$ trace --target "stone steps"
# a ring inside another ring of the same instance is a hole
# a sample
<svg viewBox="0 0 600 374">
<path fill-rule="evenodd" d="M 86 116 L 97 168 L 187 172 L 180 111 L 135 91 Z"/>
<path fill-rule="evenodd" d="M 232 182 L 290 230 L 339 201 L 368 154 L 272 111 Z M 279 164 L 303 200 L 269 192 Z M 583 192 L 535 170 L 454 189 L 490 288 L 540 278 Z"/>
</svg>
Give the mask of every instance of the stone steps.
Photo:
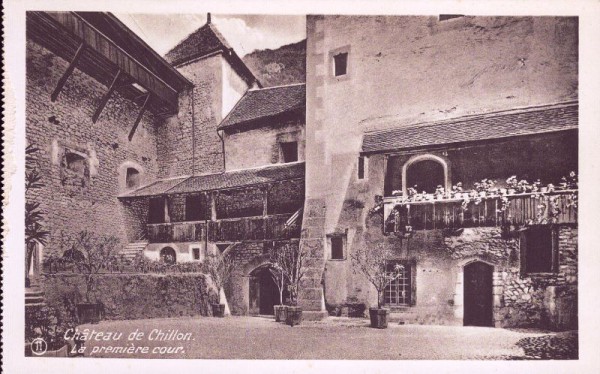
<svg viewBox="0 0 600 374">
<path fill-rule="evenodd" d="M 148 241 L 139 241 L 130 243 L 122 249 L 119 253 L 124 260 L 128 263 L 131 263 L 135 257 L 145 249 L 148 244 Z"/>
<path fill-rule="evenodd" d="M 41 306 L 45 305 L 45 296 L 44 291 L 37 287 L 33 287 L 31 288 L 27 288 L 25 294 L 25 305 L 28 306 Z"/>
</svg>

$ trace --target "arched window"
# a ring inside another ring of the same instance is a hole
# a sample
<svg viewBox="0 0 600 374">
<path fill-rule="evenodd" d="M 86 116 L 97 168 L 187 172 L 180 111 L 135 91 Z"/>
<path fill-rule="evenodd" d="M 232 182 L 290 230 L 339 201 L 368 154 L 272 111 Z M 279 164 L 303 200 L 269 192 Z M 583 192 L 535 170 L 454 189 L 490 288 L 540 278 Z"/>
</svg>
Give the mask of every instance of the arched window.
<svg viewBox="0 0 600 374">
<path fill-rule="evenodd" d="M 448 171 L 448 167 L 446 161 L 440 157 L 433 155 L 420 155 L 411 157 L 404 165 L 402 174 L 403 178 L 403 189 L 406 194 L 407 188 L 416 186 L 418 192 L 434 193 L 437 187 L 441 186 L 447 190 L 450 186 Z"/>
<path fill-rule="evenodd" d="M 161 261 L 167 264 L 172 264 L 176 263 L 176 253 L 174 249 L 170 247 L 164 247 L 160 252 L 160 257 Z"/>
<path fill-rule="evenodd" d="M 128 167 L 126 173 L 126 187 L 129 189 L 135 188 L 139 187 L 140 183 L 140 173 L 136 168 Z"/>
</svg>

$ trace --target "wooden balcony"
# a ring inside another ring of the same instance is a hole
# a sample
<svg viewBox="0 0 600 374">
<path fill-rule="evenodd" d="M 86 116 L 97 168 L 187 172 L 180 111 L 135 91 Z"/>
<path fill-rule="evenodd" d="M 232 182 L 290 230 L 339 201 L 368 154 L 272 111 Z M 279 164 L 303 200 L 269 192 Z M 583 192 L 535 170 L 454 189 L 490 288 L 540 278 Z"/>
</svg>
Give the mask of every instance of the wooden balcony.
<svg viewBox="0 0 600 374">
<path fill-rule="evenodd" d="M 569 204 L 571 198 L 577 190 L 568 190 L 541 195 L 529 193 L 511 195 L 507 196 L 509 203 L 505 210 L 502 210 L 503 203 L 500 197 L 483 197 L 478 204 L 473 199 L 463 208 L 463 199 L 446 199 L 412 202 L 403 202 L 402 198 L 390 197 L 384 198 L 384 233 L 404 231 L 406 226 L 411 226 L 413 230 L 448 229 L 470 227 L 500 226 L 507 224 L 518 226 L 530 224 L 557 223 L 577 223 L 577 208 Z"/>
<path fill-rule="evenodd" d="M 294 214 L 279 214 L 266 216 L 225 219 L 210 221 L 203 221 L 168 223 L 147 224 L 147 232 L 148 240 L 153 243 L 204 241 L 208 232 L 208 241 L 215 242 L 277 240 L 300 238 L 300 219 L 290 225 L 286 224 Z"/>
</svg>

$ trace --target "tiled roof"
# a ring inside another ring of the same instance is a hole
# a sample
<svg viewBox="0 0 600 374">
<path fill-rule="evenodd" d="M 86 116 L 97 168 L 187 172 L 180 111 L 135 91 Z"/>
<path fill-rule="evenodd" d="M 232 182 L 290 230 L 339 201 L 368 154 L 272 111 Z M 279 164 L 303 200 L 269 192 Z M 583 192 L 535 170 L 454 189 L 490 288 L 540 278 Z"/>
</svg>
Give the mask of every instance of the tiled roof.
<svg viewBox="0 0 600 374">
<path fill-rule="evenodd" d="M 222 35 L 212 23 L 207 23 L 191 34 L 178 44 L 165 55 L 166 60 L 173 65 L 178 65 L 193 59 L 204 56 L 219 50 L 229 50 L 231 47 Z"/>
<path fill-rule="evenodd" d="M 177 178 L 178 179 L 160 180 L 122 196 L 123 198 L 171 194 L 186 193 L 242 187 L 246 186 L 271 183 L 279 181 L 301 178 L 305 176 L 305 165 L 302 161 L 296 163 L 280 164 L 266 167 L 231 171 L 223 173 Z"/>
<path fill-rule="evenodd" d="M 164 194 L 167 191 L 189 178 L 190 177 L 182 177 L 170 179 L 158 180 L 148 185 L 140 187 L 136 190 L 130 192 L 121 196 L 122 197 L 136 197 L 158 195 Z"/>
<path fill-rule="evenodd" d="M 578 128 L 578 102 L 573 102 L 551 105 L 462 117 L 443 121 L 398 127 L 397 128 L 366 133 L 363 138 L 362 151 L 364 153 L 423 147 L 455 143 L 470 142 L 515 136 L 519 136 L 573 129 Z"/>
<path fill-rule="evenodd" d="M 249 90 L 238 102 L 217 128 L 221 130 L 225 129 L 238 128 L 249 122 L 259 119 L 280 115 L 294 111 L 303 110 L 306 105 L 306 96 L 305 83 L 282 86 Z"/>
<path fill-rule="evenodd" d="M 260 87 L 260 83 L 218 30 L 212 23 L 207 23 L 191 34 L 179 43 L 165 55 L 165 59 L 172 65 L 177 66 L 198 58 L 206 56 L 216 52 L 223 52 L 223 56 L 227 59 L 234 69 L 246 79 L 250 83 L 257 82 Z"/>
</svg>

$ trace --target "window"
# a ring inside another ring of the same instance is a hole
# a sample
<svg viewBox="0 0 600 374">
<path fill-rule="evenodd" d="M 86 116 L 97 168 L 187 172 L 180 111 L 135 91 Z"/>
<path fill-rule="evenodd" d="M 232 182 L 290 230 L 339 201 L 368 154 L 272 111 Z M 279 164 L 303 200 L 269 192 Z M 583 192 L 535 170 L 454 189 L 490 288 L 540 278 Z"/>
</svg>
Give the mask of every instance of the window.
<svg viewBox="0 0 600 374">
<path fill-rule="evenodd" d="M 342 52 L 344 53 L 339 53 L 334 55 L 333 57 L 334 67 L 334 74 L 336 77 L 346 75 L 347 73 L 348 53 L 346 52 Z"/>
<path fill-rule="evenodd" d="M 429 155 L 416 156 L 412 161 L 410 160 L 405 164 L 403 173 L 404 189 L 406 189 L 417 186 L 416 188 L 418 192 L 424 191 L 428 193 L 434 193 L 439 185 L 447 189 L 446 177 L 447 179 L 447 171 L 445 162 L 437 156 Z"/>
<path fill-rule="evenodd" d="M 558 244 L 557 231 L 548 225 L 539 225 L 535 226 L 531 226 L 521 235 L 521 270 L 523 274 L 536 273 L 545 273 L 556 272 L 558 268 Z"/>
<path fill-rule="evenodd" d="M 79 175 L 84 176 L 86 175 L 87 163 L 86 157 L 77 153 L 69 151 L 66 151 L 63 161 L 63 167 L 76 173 Z"/>
<path fill-rule="evenodd" d="M 193 259 L 193 260 L 198 261 L 203 261 L 205 257 L 206 252 L 201 245 L 195 245 L 191 247 Z"/>
<path fill-rule="evenodd" d="M 187 195 L 185 202 L 185 221 L 198 221 L 203 220 L 207 218 L 207 214 L 206 209 L 207 209 L 206 196 L 204 195 Z"/>
<path fill-rule="evenodd" d="M 137 169 L 133 168 L 127 168 L 126 175 L 126 187 L 129 189 L 135 188 L 139 186 L 140 184 L 140 173 Z"/>
<path fill-rule="evenodd" d="M 340 260 L 344 259 L 344 251 L 343 238 L 341 237 L 332 237 L 331 240 L 331 259 L 338 260 Z"/>
<path fill-rule="evenodd" d="M 148 223 L 165 223 L 165 200 L 162 196 L 157 198 L 150 198 L 149 202 Z"/>
<path fill-rule="evenodd" d="M 394 269 L 397 265 L 401 265 L 400 276 L 392 281 L 390 283 L 384 290 L 384 301 L 386 305 L 395 306 L 405 306 L 414 305 L 413 298 L 414 291 L 413 290 L 413 281 L 412 276 L 413 270 L 411 264 L 399 261 L 389 261 L 386 267 L 386 271 L 389 273 L 395 272 Z"/>
<path fill-rule="evenodd" d="M 280 142 L 281 156 L 281 160 L 283 163 L 287 163 L 294 162 L 298 161 L 298 143 L 296 142 L 282 142 L 281 144 Z"/>
<path fill-rule="evenodd" d="M 366 169 L 366 159 L 364 156 L 360 156 L 358 159 L 358 176 L 357 176 L 359 180 L 365 179 Z"/>
<path fill-rule="evenodd" d="M 330 260 L 345 260 L 346 234 L 333 234 L 328 236 L 330 251 L 330 257 L 329 255 Z"/>
</svg>

